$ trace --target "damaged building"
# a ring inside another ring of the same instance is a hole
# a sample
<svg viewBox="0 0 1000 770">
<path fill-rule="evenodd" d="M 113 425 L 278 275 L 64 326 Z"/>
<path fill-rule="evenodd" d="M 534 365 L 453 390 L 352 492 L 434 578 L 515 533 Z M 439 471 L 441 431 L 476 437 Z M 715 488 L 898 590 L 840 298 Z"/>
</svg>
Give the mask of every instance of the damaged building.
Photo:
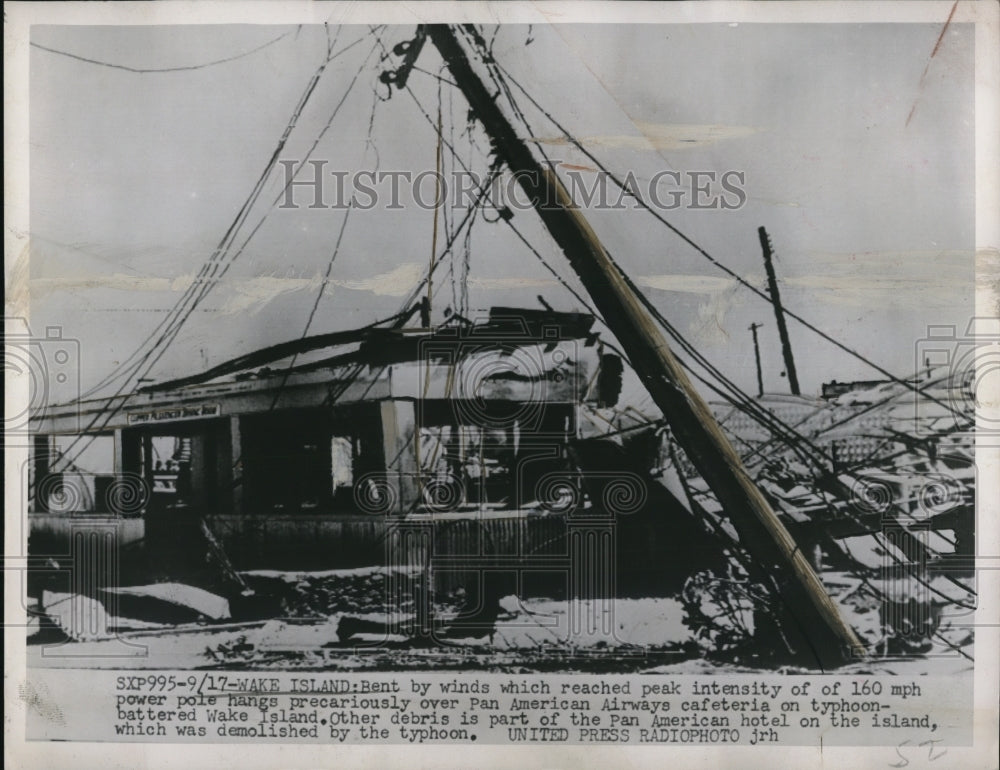
<svg viewBox="0 0 1000 770">
<path fill-rule="evenodd" d="M 593 415 L 613 411 L 621 390 L 622 359 L 604 349 L 589 315 L 495 307 L 478 323 L 456 318 L 438 328 L 373 327 L 282 344 L 226 362 L 199 375 L 148 386 L 129 396 L 53 407 L 35 416 L 31 468 L 30 552 L 85 568 L 102 587 L 174 581 L 240 599 L 242 570 L 325 570 L 379 566 L 426 574 L 436 595 L 463 594 L 479 604 L 507 595 L 585 596 L 609 600 L 621 594 L 664 594 L 690 572 L 692 560 L 716 558 L 711 538 L 652 476 L 659 455 L 650 424 L 625 443 L 593 435 Z M 46 585 L 42 569 L 34 585 Z"/>
</svg>

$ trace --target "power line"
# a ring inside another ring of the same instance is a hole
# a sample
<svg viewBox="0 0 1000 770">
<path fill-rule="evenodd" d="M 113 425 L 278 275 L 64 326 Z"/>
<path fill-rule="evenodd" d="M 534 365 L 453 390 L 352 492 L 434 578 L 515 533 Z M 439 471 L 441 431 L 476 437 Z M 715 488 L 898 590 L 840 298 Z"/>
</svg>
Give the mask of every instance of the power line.
<svg viewBox="0 0 1000 770">
<path fill-rule="evenodd" d="M 780 420 L 755 404 L 718 370 L 713 366 L 684 339 L 630 280 L 621 268 L 609 253 L 609 258 L 618 270 L 641 297 L 649 310 L 655 314 L 664 328 L 688 350 L 702 365 L 735 393 L 738 400 L 727 396 L 702 378 L 695 375 L 700 380 L 765 427 L 775 433 L 784 433 L 786 438 L 794 433 L 788 426 L 781 424 Z M 509 219 L 504 219 L 523 243 L 551 274 L 586 308 L 603 324 L 607 326 L 601 317 L 579 293 L 573 289 L 525 238 Z M 415 94 L 407 84 L 406 89 L 410 94 L 426 122 L 436 131 L 437 129 L 432 119 Z M 513 98 L 512 93 L 498 82 L 494 74 L 494 81 L 500 91 L 505 91 L 515 111 L 520 114 L 522 122 L 530 132 L 530 127 Z M 443 141 L 464 170 L 469 170 L 457 155 L 452 145 L 439 134 L 439 140 Z M 691 370 L 689 364 L 682 362 L 686 369 Z M 780 425 L 781 429 L 776 429 L 775 425 Z M 807 440 L 804 436 L 799 440 Z"/>
<path fill-rule="evenodd" d="M 781 436 L 797 452 L 801 452 L 800 443 L 807 445 L 823 459 L 828 460 L 826 453 L 803 436 L 761 407 L 705 358 L 659 311 L 625 272 L 609 252 L 608 257 L 618 272 L 662 326 L 697 362 L 732 392 L 731 396 L 721 391 L 706 380 L 696 374 L 686 362 L 681 362 L 685 368 L 715 392 L 774 434 Z M 504 218 L 508 225 L 549 272 L 585 307 L 606 326 L 602 318 L 555 270 L 513 225 L 509 218 Z M 532 134 L 531 127 L 504 80 L 504 72 L 490 70 L 490 74 L 499 92 L 505 93 L 510 105 L 528 132 Z M 434 123 L 413 92 L 407 87 L 426 121 L 434 128 Z M 483 45 L 483 39 L 472 37 L 472 45 Z M 802 455 L 807 462 L 816 462 L 814 458 Z M 825 468 L 820 462 L 816 467 L 825 472 Z M 552 164 L 542 149 L 542 155 Z"/>
<path fill-rule="evenodd" d="M 129 358 L 134 358 L 161 328 L 167 327 L 148 351 L 133 365 L 105 382 L 112 382 L 123 374 L 129 376 L 113 395 L 107 398 L 106 409 L 126 390 L 133 374 L 139 374 L 138 380 L 150 371 L 165 353 L 197 306 L 225 274 L 266 220 L 266 213 L 234 255 L 228 254 L 236 233 L 245 221 L 264 188 L 265 183 L 300 116 L 328 64 L 370 35 L 365 35 L 335 54 L 330 52 L 314 74 L 301 97 L 281 138 L 253 189 L 212 255 L 203 265 L 196 279 L 168 315 Z M 330 126 L 377 46 L 373 45 L 324 127 L 310 149 L 310 155 Z M 70 451 L 87 433 L 94 430 L 103 417 L 103 427 L 124 408 L 127 400 L 123 399 L 109 412 L 98 412 L 82 434 L 77 436 L 66 451 Z M 228 259 L 220 274 L 219 264 Z M 283 190 L 275 200 L 271 207 L 284 195 Z M 294 174 L 285 186 L 285 191 L 294 179 Z"/>
<path fill-rule="evenodd" d="M 198 64 L 163 68 L 139 68 L 90 58 L 58 49 L 48 47 L 35 42 L 30 42 L 30 46 L 54 54 L 94 65 L 140 74 L 163 73 L 198 70 L 242 59 L 267 48 L 292 34 L 291 30 L 282 34 L 265 43 L 247 51 L 233 56 Z"/>
<path fill-rule="evenodd" d="M 261 193 L 265 181 L 270 173 L 301 113 L 313 92 L 326 65 L 325 60 L 313 74 L 297 103 L 279 141 L 243 203 L 209 258 L 204 262 L 192 282 L 175 304 L 170 313 L 143 341 L 116 371 L 104 378 L 86 393 L 86 397 L 122 376 L 129 376 L 140 369 L 173 330 L 178 320 L 184 315 L 186 306 L 197 295 L 199 282 L 209 274 L 213 267 L 227 252 L 233 238 Z M 160 335 L 149 349 L 135 363 L 131 363 L 158 334 Z M 128 385 L 126 381 L 116 395 Z"/>
<path fill-rule="evenodd" d="M 567 139 L 616 184 L 622 191 L 631 194 L 643 209 L 650 213 L 653 217 L 691 247 L 700 255 L 756 295 L 773 305 L 771 297 L 714 257 L 632 191 L 574 136 L 556 120 L 554 116 L 542 107 L 526 89 L 498 63 L 493 64 L 497 67 Z M 889 371 L 833 337 L 799 315 L 783 307 L 784 313 L 839 349 L 865 364 L 894 382 L 916 390 L 916 385 L 898 377 Z M 954 412 L 951 406 L 929 395 L 929 399 Z"/>
<path fill-rule="evenodd" d="M 372 50 L 361 64 L 327 121 L 304 156 L 297 170 L 293 173 L 284 186 L 272 202 L 271 206 L 234 254 L 228 257 L 225 263 L 220 262 L 222 268 L 218 275 L 213 274 L 211 282 L 205 284 L 192 309 L 198 304 L 225 275 L 242 253 L 273 211 L 273 209 L 285 196 L 307 160 L 311 157 L 319 143 L 325 136 L 367 64 L 374 49 L 374 45 Z"/>
<path fill-rule="evenodd" d="M 311 327 L 323 296 L 329 283 L 334 263 L 339 253 L 342 241 L 353 206 L 349 206 L 345 212 L 334 248 L 327 266 L 326 271 L 309 314 L 300 339 L 305 339 Z M 271 410 L 275 409 L 299 354 L 296 353 L 285 370 L 282 381 L 279 386 L 272 401 Z"/>
<path fill-rule="evenodd" d="M 815 465 L 822 472 L 826 471 L 823 461 L 830 462 L 829 455 L 807 438 L 759 405 L 730 380 L 688 341 L 662 314 L 625 272 L 609 252 L 608 257 L 616 269 L 647 309 L 667 332 L 701 366 L 719 381 L 731 394 L 724 392 L 693 371 L 690 365 L 682 360 L 682 365 L 700 381 L 739 410 L 781 439 L 806 461 Z M 585 307 L 606 326 L 603 320 L 582 296 L 570 286 L 527 240 L 508 218 L 503 218 L 523 243 L 551 274 Z M 505 93 L 512 108 L 530 134 L 531 127 L 509 89 L 503 81 L 505 72 L 490 72 L 499 92 Z M 453 147 L 447 142 L 408 84 L 406 89 L 414 100 L 426 122 L 438 133 L 439 141 L 443 141 L 466 171 L 467 167 L 458 159 Z M 816 455 L 809 455 L 802 451 L 803 446 L 809 447 Z"/>
<path fill-rule="evenodd" d="M 337 53 L 328 55 L 311 77 L 297 103 L 279 141 L 252 189 L 210 257 L 203 264 L 192 282 L 175 304 L 166 318 L 143 340 L 132 354 L 113 372 L 101 380 L 82 396 L 86 398 L 123 376 L 128 376 L 139 369 L 159 345 L 163 344 L 176 322 L 185 311 L 185 306 L 198 292 L 200 282 L 206 278 L 213 279 L 217 263 L 223 259 L 231 246 L 238 230 L 242 226 L 263 190 L 264 185 L 299 118 L 328 64 L 364 40 L 368 36 L 363 36 Z M 131 363 L 157 334 L 161 335 L 137 363 Z M 192 310 L 201 301 L 199 296 L 192 306 Z"/>
<path fill-rule="evenodd" d="M 798 452 L 799 451 L 799 447 L 803 445 L 811 445 L 811 443 L 806 437 L 800 436 L 794 437 L 789 440 L 789 436 L 787 432 L 786 434 L 786 439 L 792 448 L 794 449 Z M 699 354 L 697 354 L 697 352 L 686 340 L 685 341 L 681 335 L 677 334 L 676 335 L 672 334 L 671 336 L 675 336 L 675 338 L 678 338 L 686 347 L 691 353 L 695 354 L 699 357 L 700 361 L 699 360 L 700 363 L 711 371 L 713 369 L 709 363 Z M 653 313 L 656 316 L 658 316 L 658 320 L 664 325 L 664 327 L 668 329 L 668 330 L 672 328 L 666 321 L 658 311 L 652 306 L 647 297 L 646 299 L 643 294 L 644 303 L 649 311 Z M 744 399 L 747 404 L 751 403 L 748 397 L 744 394 L 737 388 L 733 385 L 729 383 L 735 393 L 743 399 Z M 430 119 L 426 112 L 419 103 L 419 100 L 417 100 L 415 95 L 413 95 L 411 90 L 411 95 L 420 107 L 421 112 L 424 116 L 427 121 L 433 126 L 433 122 Z M 917 580 L 927 586 L 929 590 L 934 590 L 934 588 L 918 577 L 920 576 L 915 576 Z M 619 265 L 615 262 L 615 266 L 618 271 L 623 275 L 626 280 L 628 280 L 628 278 L 624 273 Z M 716 372 L 715 372 L 720 379 L 723 383 L 727 383 L 729 381 L 725 379 L 725 378 L 721 376 L 721 373 L 718 373 L 716 369 Z M 825 453 L 817 447 L 813 446 L 812 447 L 813 449 L 818 451 L 819 455 L 824 457 Z M 768 421 L 772 427 L 777 423 L 777 419 L 776 421 L 772 416 Z M 631 288 L 639 294 L 641 295 L 642 294 L 633 283 L 631 287 Z M 680 234 L 675 228 L 664 221 L 664 225 L 665 224 L 673 230 L 679 234 Z M 516 113 L 519 113 L 519 111 L 516 106 L 517 105 L 512 105 L 512 106 Z M 523 113 L 521 118 L 523 123 L 527 124 L 527 121 L 523 119 Z M 804 457 L 807 461 L 811 459 L 810 457 L 803 455 Z M 879 533 L 874 533 L 874 534 L 876 538 L 877 540 L 878 538 Z M 689 242 L 691 241 L 681 234 L 684 238 Z M 592 158 L 596 163 L 597 161 L 599 166 L 600 165 L 598 161 L 595 160 L 597 159 Z M 841 347 L 846 347 L 841 344 L 836 343 Z M 610 177 L 610 173 L 605 169 L 605 173 L 609 173 Z M 733 403 L 737 403 L 737 406 L 740 407 L 740 404 L 736 402 Z M 763 409 L 760 409 L 760 412 L 763 412 Z M 824 495 L 823 499 L 826 500 L 826 498 Z M 502 91 L 505 89 L 501 88 L 500 90 Z M 831 341 L 836 342 L 836 341 L 831 339 Z M 564 133 L 568 133 L 565 130 L 564 131 Z M 714 386 L 712 390 L 715 390 Z M 908 536 L 912 538 L 912 535 Z M 801 319 L 797 319 L 801 321 L 802 323 Z M 706 256 L 708 256 L 707 254 L 706 252 Z M 610 259 L 610 255 L 608 255 L 609 257 Z M 612 260 L 614 262 L 613 257 Z M 906 531 L 905 529 L 904 527 L 904 531 Z M 612 178 L 614 179 L 613 175 Z M 555 122 L 554 119 L 553 122 Z M 791 433 L 791 431 L 788 432 Z M 440 135 L 440 130 L 439 133 Z"/>
</svg>

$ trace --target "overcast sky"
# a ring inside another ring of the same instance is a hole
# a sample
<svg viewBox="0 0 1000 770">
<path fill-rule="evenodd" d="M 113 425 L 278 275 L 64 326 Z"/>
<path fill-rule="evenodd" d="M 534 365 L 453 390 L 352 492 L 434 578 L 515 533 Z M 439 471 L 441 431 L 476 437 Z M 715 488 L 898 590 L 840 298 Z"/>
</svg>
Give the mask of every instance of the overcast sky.
<svg viewBox="0 0 1000 770">
<path fill-rule="evenodd" d="M 971 26 L 952 24 L 932 57 L 941 28 L 935 25 L 719 25 L 503 27 L 495 35 L 494 54 L 501 65 L 615 173 L 645 180 L 664 170 L 742 172 L 747 201 L 739 210 L 668 210 L 666 217 L 728 267 L 763 288 L 757 226 L 765 225 L 773 239 L 786 306 L 901 376 L 913 372 L 914 346 L 928 324 L 965 324 L 973 311 L 974 268 L 973 41 Z M 232 61 L 170 72 L 142 73 L 82 61 L 35 47 L 31 54 L 31 319 L 34 330 L 56 324 L 81 341 L 84 388 L 102 378 L 152 331 L 208 259 L 260 175 L 310 78 L 325 57 L 328 37 L 323 28 L 246 26 L 34 27 L 33 44 L 132 69 L 189 67 L 235 57 Z M 159 379 L 190 373 L 253 349 L 302 335 L 343 221 L 343 210 L 271 209 L 283 177 L 275 173 L 242 233 L 268 217 L 222 282 L 204 301 L 150 376 Z M 748 324 L 760 321 L 766 390 L 786 390 L 772 311 L 642 211 L 587 212 L 606 245 L 670 320 L 748 392 L 756 388 Z M 336 51 L 356 44 L 327 67 L 281 157 L 300 161 L 359 71 L 360 75 L 312 157 L 334 169 L 431 170 L 435 165 L 436 137 L 406 92 L 386 97 L 377 75 L 388 66 L 365 26 L 329 30 Z M 310 334 L 357 326 L 395 312 L 425 270 L 431 253 L 433 212 L 408 206 L 352 213 Z M 557 309 L 580 309 L 502 222 L 476 221 L 471 235 L 469 297 L 473 309 L 498 304 L 536 306 L 538 293 Z M 822 381 L 878 376 L 792 322 L 790 328 L 803 391 L 816 393 Z M 482 173 L 488 162 L 482 135 L 467 128 L 463 98 L 447 83 L 440 85 L 444 128 L 463 160 Z M 559 132 L 521 98 L 538 147 L 573 167 L 593 164 L 559 139 Z M 436 120 L 441 60 L 428 44 L 409 83 Z M 533 212 L 523 211 L 513 221 L 567 281 L 579 284 Z M 447 266 L 437 273 L 436 321 L 453 298 Z M 394 27 L 381 33 L 386 47 L 412 36 L 413 28 Z"/>
</svg>

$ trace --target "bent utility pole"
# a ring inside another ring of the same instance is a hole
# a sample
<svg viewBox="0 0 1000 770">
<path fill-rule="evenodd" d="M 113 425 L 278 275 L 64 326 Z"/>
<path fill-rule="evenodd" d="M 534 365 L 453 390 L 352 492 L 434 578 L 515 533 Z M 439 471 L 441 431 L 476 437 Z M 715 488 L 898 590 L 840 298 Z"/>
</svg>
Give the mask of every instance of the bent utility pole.
<svg viewBox="0 0 1000 770">
<path fill-rule="evenodd" d="M 762 247 L 770 297 L 775 312 L 777 325 L 787 374 L 792 395 L 801 395 L 793 356 L 776 277 L 772 261 L 772 250 L 769 237 L 765 229 L 762 225 L 758 230 L 759 239 Z"/>
<path fill-rule="evenodd" d="M 580 278 L 602 316 L 619 341 L 638 375 L 673 429 L 676 438 L 730 516 L 744 545 L 754 557 L 755 567 L 764 579 L 784 578 L 779 592 L 790 610 L 791 623 L 782 623 L 786 638 L 793 635 L 797 653 L 811 653 L 821 666 L 836 665 L 851 656 L 863 655 L 865 649 L 851 628 L 845 623 L 809 563 L 748 474 L 740 458 L 720 428 L 708 406 L 690 382 L 659 329 L 650 318 L 554 171 L 543 166 L 519 137 L 474 68 L 461 37 L 466 36 L 476 44 L 478 33 L 472 26 L 461 29 L 440 25 L 427 25 L 418 34 L 427 35 L 443 57 L 454 80 L 492 140 L 494 148 L 534 204 L 538 214 Z"/>
</svg>

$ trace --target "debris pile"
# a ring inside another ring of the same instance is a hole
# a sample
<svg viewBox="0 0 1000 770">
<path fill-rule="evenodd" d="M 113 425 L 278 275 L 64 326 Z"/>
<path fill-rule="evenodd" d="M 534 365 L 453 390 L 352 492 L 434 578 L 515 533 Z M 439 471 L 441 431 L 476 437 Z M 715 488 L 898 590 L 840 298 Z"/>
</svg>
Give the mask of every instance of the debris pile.
<svg viewBox="0 0 1000 770">
<path fill-rule="evenodd" d="M 260 570 L 243 573 L 243 577 L 255 593 L 270 596 L 278 602 L 275 616 L 295 619 L 328 617 L 344 613 L 361 613 L 414 612 L 418 593 L 422 588 L 423 581 L 422 572 L 409 569 L 373 566 L 368 567 L 317 572 L 291 572 Z"/>
</svg>

